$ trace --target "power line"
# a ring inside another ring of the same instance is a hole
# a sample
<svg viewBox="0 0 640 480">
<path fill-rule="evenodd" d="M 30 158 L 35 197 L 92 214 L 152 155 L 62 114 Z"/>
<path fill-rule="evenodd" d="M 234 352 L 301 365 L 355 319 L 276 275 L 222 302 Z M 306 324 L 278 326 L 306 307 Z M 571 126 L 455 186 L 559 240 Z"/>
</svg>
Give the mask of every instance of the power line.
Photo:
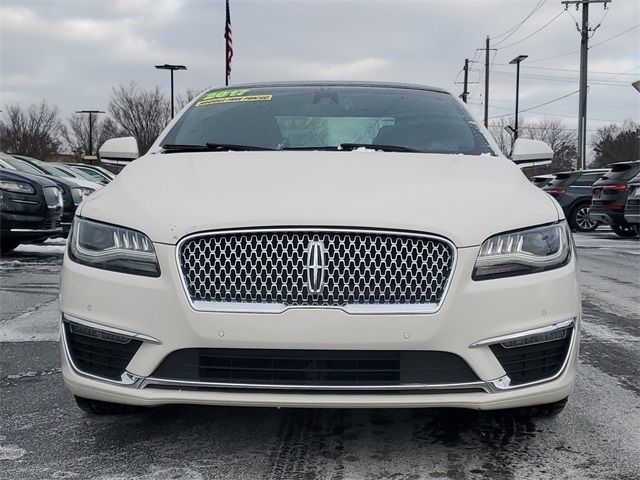
<svg viewBox="0 0 640 480">
<path fill-rule="evenodd" d="M 493 38 L 494 40 L 503 36 L 506 35 L 503 39 L 499 41 L 495 46 L 498 46 L 509 38 L 530 18 L 549 0 L 540 0 L 533 8 L 529 13 L 524 19 L 509 30 L 500 35 Z"/>
<path fill-rule="evenodd" d="M 603 44 L 609 41 L 619 37 L 636 29 L 640 27 L 640 24 L 636 24 L 636 25 L 613 36 L 599 42 L 592 44 L 590 48 L 592 48 Z"/>
<path fill-rule="evenodd" d="M 636 25 L 613 36 L 599 42 L 593 44 L 588 48 L 590 49 L 603 44 L 604 43 L 619 37 L 636 29 L 640 27 L 640 23 Z M 535 60 L 529 60 L 528 63 L 537 63 L 548 60 L 552 60 L 577 53 L 581 50 L 574 50 L 560 54 Z"/>
<path fill-rule="evenodd" d="M 563 15 L 567 11 L 563 10 L 562 11 L 546 23 L 532 33 L 519 40 L 508 45 L 500 47 L 500 49 L 506 49 L 512 47 L 521 43 L 535 35 L 550 25 L 558 18 Z"/>
<path fill-rule="evenodd" d="M 610 72 L 589 70 L 588 73 L 591 74 L 614 75 L 616 76 L 621 75 L 638 76 L 634 73 L 627 73 L 640 68 L 640 65 L 637 66 L 624 72 Z M 521 68 L 527 69 L 544 70 L 566 72 L 579 73 L 579 70 L 575 69 L 569 69 L 559 68 L 547 67 L 525 66 L 524 64 Z M 506 63 L 497 63 L 494 65 L 503 66 L 510 66 Z"/>
<path fill-rule="evenodd" d="M 576 90 L 576 91 L 571 92 L 560 97 L 553 99 L 541 104 L 525 109 L 521 110 L 521 114 L 522 113 L 536 109 L 545 106 L 563 99 L 580 92 L 580 90 Z M 508 116 L 512 114 L 505 114 L 503 115 L 495 116 L 489 118 L 498 118 Z"/>
</svg>

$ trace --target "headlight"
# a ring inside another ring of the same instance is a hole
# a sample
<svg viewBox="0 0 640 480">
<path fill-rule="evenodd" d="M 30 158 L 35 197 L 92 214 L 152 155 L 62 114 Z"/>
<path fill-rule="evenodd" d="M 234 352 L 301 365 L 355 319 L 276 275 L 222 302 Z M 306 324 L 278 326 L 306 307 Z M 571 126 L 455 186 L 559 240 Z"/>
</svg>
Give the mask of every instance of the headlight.
<svg viewBox="0 0 640 480">
<path fill-rule="evenodd" d="M 69 241 L 69 255 L 71 259 L 79 263 L 93 267 L 112 271 L 154 277 L 160 277 L 160 269 L 153 245 L 149 238 L 141 232 L 75 217 Z"/>
<path fill-rule="evenodd" d="M 73 201 L 76 206 L 80 204 L 87 196 L 94 192 L 94 189 L 83 187 L 76 187 L 71 189 L 71 193 Z"/>
<path fill-rule="evenodd" d="M 482 244 L 472 276 L 473 280 L 481 280 L 513 276 L 539 272 L 558 268 L 568 263 L 571 255 L 571 239 L 565 222 L 556 224 L 501 234 L 491 237 Z"/>
<path fill-rule="evenodd" d="M 35 190 L 33 186 L 27 183 L 15 181 L 7 180 L 2 180 L 0 183 L 0 188 L 9 191 L 18 193 L 31 194 L 35 193 Z"/>
</svg>

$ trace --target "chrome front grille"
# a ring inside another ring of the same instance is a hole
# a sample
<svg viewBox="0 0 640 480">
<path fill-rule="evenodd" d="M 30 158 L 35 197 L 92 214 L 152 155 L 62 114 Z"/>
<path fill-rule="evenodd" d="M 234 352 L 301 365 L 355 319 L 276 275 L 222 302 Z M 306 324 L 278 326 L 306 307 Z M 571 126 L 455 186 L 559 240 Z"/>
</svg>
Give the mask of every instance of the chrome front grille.
<svg viewBox="0 0 640 480">
<path fill-rule="evenodd" d="M 340 308 L 352 313 L 389 312 L 431 312 L 437 310 L 443 298 L 455 264 L 455 249 L 451 243 L 441 238 L 426 235 L 360 230 L 314 229 L 292 229 L 288 230 L 259 230 L 204 233 L 186 238 L 178 246 L 177 255 L 185 289 L 193 306 L 199 310 L 276 312 L 293 307 L 327 307 Z"/>
</svg>

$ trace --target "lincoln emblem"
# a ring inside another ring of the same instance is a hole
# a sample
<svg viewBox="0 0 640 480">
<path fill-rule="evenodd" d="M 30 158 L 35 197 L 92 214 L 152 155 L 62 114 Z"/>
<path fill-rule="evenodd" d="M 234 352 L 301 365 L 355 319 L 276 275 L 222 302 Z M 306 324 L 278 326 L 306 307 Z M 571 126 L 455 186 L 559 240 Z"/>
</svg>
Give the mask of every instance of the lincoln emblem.
<svg viewBox="0 0 640 480">
<path fill-rule="evenodd" d="M 325 283 L 325 272 L 327 269 L 325 262 L 325 250 L 322 241 L 317 241 L 315 240 L 310 242 L 307 248 L 306 255 L 307 285 L 310 293 L 314 295 L 320 294 L 324 287 Z"/>
</svg>

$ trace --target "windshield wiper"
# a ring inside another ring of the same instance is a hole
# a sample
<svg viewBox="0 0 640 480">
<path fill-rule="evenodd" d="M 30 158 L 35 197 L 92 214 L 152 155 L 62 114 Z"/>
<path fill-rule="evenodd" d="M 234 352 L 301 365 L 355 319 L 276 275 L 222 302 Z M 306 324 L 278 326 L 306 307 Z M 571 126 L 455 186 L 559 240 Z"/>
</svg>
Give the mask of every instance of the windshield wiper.
<svg viewBox="0 0 640 480">
<path fill-rule="evenodd" d="M 194 152 L 217 151 L 263 151 L 274 150 L 270 148 L 245 145 L 214 143 L 207 143 L 203 145 L 191 144 L 165 144 L 161 146 L 165 153 Z"/>
<path fill-rule="evenodd" d="M 308 150 L 311 151 L 315 150 L 324 151 L 351 151 L 359 148 L 363 148 L 388 152 L 410 152 L 425 153 L 420 150 L 413 149 L 408 147 L 389 145 L 376 144 L 356 143 L 342 143 L 338 146 L 312 146 L 290 147 L 284 147 L 280 150 L 297 150 L 304 151 Z"/>
<path fill-rule="evenodd" d="M 401 146 L 378 144 L 354 143 L 342 143 L 339 147 L 340 150 L 345 150 L 349 151 L 354 150 L 359 148 L 363 148 L 388 152 L 421 152 L 421 150 Z"/>
</svg>

